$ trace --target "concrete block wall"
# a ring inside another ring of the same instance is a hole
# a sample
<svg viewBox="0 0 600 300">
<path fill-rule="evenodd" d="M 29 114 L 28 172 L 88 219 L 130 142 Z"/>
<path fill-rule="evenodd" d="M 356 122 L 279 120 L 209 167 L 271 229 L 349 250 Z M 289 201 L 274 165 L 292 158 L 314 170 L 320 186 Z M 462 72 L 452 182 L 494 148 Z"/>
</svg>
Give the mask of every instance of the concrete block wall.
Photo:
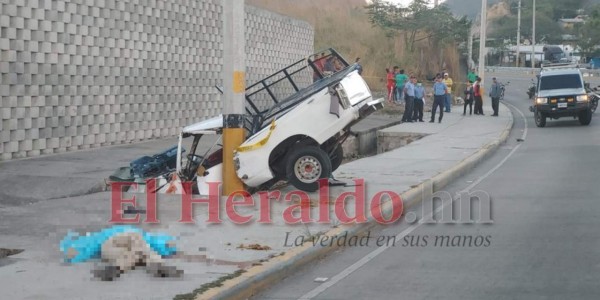
<svg viewBox="0 0 600 300">
<path fill-rule="evenodd" d="M 0 0 L 0 159 L 4 160 L 84 149 L 176 135 L 183 126 L 220 114 L 222 106 L 220 96 L 214 86 L 222 83 L 222 5 L 218 0 Z M 251 83 L 311 53 L 313 48 L 313 29 L 307 23 L 256 8 L 246 6 L 247 82 Z"/>
</svg>

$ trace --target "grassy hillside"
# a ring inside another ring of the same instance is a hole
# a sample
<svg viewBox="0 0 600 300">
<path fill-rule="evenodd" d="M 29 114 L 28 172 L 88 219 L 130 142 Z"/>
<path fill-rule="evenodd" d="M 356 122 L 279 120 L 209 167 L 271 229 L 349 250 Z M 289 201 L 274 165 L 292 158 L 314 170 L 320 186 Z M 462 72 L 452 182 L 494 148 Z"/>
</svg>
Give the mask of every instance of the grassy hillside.
<svg viewBox="0 0 600 300">
<path fill-rule="evenodd" d="M 459 62 L 457 50 L 453 48 L 445 49 L 434 49 L 424 42 L 420 43 L 414 54 L 406 53 L 402 39 L 388 36 L 383 30 L 371 24 L 364 8 L 365 0 L 246 0 L 247 4 L 263 8 L 309 22 L 315 29 L 315 51 L 326 48 L 333 47 L 343 54 L 348 60 L 353 62 L 356 57 L 360 57 L 364 68 L 364 75 L 372 88 L 384 90 L 385 86 L 384 80 L 386 67 L 397 65 L 405 69 L 409 72 L 414 72 L 423 78 L 442 69 L 441 57 L 443 57 L 448 69 L 451 73 L 459 73 Z M 453 76 L 458 79 L 458 74 Z"/>
</svg>

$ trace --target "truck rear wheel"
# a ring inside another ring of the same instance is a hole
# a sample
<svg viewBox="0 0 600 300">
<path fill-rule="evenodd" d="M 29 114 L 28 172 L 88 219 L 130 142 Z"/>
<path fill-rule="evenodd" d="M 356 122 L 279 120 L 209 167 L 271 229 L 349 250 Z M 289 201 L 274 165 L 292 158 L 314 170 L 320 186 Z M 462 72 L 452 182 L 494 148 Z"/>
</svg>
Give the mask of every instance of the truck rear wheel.
<svg viewBox="0 0 600 300">
<path fill-rule="evenodd" d="M 535 112 L 535 123 L 537 127 L 545 127 L 546 123 L 546 116 L 541 112 L 537 110 Z"/>
<path fill-rule="evenodd" d="M 591 110 L 586 110 L 580 112 L 578 117 L 580 124 L 585 126 L 591 124 L 592 114 Z"/>
<path fill-rule="evenodd" d="M 286 171 L 288 182 L 297 188 L 304 191 L 311 192 L 318 190 L 319 186 L 318 181 L 323 178 L 329 178 L 332 171 L 332 167 L 330 159 L 327 153 L 318 147 L 314 146 L 306 146 L 296 150 L 289 155 L 287 159 L 287 164 Z"/>
</svg>

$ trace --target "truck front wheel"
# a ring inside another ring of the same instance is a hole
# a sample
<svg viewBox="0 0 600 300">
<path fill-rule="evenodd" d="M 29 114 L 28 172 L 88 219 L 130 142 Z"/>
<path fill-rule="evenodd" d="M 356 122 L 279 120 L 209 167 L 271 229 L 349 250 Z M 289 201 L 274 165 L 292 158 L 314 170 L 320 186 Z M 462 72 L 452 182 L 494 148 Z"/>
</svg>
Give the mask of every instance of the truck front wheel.
<svg viewBox="0 0 600 300">
<path fill-rule="evenodd" d="M 589 125 L 591 122 L 592 117 L 592 113 L 591 110 L 584 110 L 586 111 L 581 111 L 578 118 L 581 125 Z"/>
<path fill-rule="evenodd" d="M 535 110 L 535 123 L 537 127 L 545 127 L 546 123 L 546 117 L 543 113 L 538 110 Z"/>
<path fill-rule="evenodd" d="M 318 147 L 314 146 L 305 146 L 292 152 L 288 157 L 286 171 L 288 182 L 297 188 L 304 191 L 311 192 L 318 190 L 319 186 L 317 181 L 322 178 L 329 178 L 332 171 L 332 167 L 330 159 L 327 153 Z"/>
</svg>

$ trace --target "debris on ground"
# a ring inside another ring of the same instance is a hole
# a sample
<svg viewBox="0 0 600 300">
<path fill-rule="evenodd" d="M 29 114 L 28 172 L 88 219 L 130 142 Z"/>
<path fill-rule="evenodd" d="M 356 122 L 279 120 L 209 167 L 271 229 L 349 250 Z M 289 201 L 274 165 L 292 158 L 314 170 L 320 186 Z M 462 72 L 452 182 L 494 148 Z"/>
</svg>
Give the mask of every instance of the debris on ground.
<svg viewBox="0 0 600 300">
<path fill-rule="evenodd" d="M 272 248 L 268 246 L 264 245 L 256 244 L 251 244 L 247 245 L 241 244 L 236 248 L 240 249 L 244 249 L 253 250 L 263 251 L 272 250 Z"/>
<path fill-rule="evenodd" d="M 158 177 L 162 175 L 172 173 L 176 168 L 177 154 L 178 146 L 174 146 L 153 156 L 143 156 L 132 161 L 129 166 L 119 168 L 108 178 L 108 182 L 123 182 L 144 181 L 145 179 Z"/>
</svg>

